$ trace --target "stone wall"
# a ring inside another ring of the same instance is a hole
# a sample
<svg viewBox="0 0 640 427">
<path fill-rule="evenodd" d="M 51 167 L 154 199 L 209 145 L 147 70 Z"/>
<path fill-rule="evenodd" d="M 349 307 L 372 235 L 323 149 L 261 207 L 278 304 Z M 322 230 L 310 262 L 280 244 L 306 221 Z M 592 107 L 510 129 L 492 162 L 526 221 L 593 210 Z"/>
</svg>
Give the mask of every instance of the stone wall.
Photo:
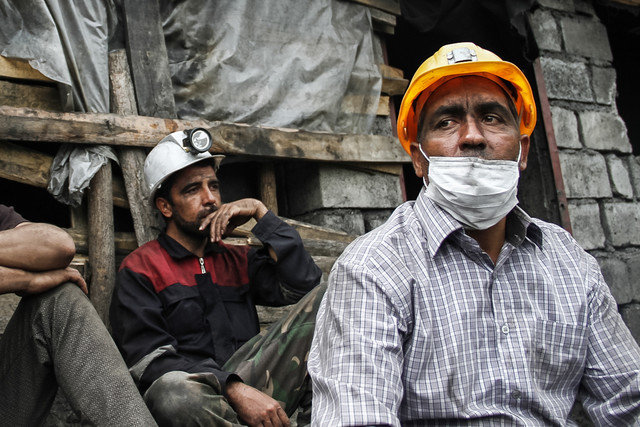
<svg viewBox="0 0 640 427">
<path fill-rule="evenodd" d="M 618 114 L 616 103 L 616 73 L 612 65 L 613 60 L 606 29 L 596 15 L 591 2 L 583 0 L 538 0 L 538 6 L 528 17 L 540 52 L 541 64 L 550 105 L 564 183 L 569 205 L 569 212 L 574 236 L 580 244 L 596 258 L 619 306 L 622 316 L 636 338 L 640 342 L 640 158 L 633 155 L 625 124 Z"/>
</svg>

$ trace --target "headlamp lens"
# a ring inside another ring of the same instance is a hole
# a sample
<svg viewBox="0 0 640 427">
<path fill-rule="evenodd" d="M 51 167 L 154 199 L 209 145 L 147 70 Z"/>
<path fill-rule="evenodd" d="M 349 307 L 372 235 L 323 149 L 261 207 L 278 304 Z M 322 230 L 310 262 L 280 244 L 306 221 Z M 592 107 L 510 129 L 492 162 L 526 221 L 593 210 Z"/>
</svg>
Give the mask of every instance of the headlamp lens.
<svg viewBox="0 0 640 427">
<path fill-rule="evenodd" d="M 187 142 L 194 150 L 201 153 L 206 152 L 211 148 L 212 144 L 212 140 L 211 136 L 208 131 L 202 128 L 196 128 L 188 132 Z"/>
</svg>

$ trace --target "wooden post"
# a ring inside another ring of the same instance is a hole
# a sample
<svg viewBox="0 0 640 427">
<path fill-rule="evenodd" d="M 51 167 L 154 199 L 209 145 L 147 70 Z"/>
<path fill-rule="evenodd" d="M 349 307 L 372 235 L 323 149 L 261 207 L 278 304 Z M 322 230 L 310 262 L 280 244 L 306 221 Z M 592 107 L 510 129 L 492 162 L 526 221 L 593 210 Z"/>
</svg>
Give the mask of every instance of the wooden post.
<svg viewBox="0 0 640 427">
<path fill-rule="evenodd" d="M 112 171 L 110 159 L 106 164 L 98 171 L 91 181 L 88 196 L 88 223 L 89 235 L 88 250 L 90 262 L 91 279 L 90 290 L 90 299 L 104 323 L 108 325 L 108 318 L 109 306 L 114 285 L 116 272 L 115 261 L 114 232 L 112 198 Z"/>
<path fill-rule="evenodd" d="M 277 215 L 278 211 L 276 187 L 276 183 L 274 166 L 272 162 L 265 163 L 262 163 L 260 170 L 260 189 L 261 199 L 267 208 Z"/>
<path fill-rule="evenodd" d="M 148 201 L 144 187 L 143 167 L 144 169 L 145 152 L 138 148 L 121 147 L 117 150 L 123 175 L 137 242 L 141 245 L 155 238 L 163 226 Z M 122 49 L 109 53 L 109 71 L 111 91 L 111 109 L 113 113 L 125 115 L 136 115 L 137 111 L 133 86 L 128 65 L 126 52 Z"/>
</svg>

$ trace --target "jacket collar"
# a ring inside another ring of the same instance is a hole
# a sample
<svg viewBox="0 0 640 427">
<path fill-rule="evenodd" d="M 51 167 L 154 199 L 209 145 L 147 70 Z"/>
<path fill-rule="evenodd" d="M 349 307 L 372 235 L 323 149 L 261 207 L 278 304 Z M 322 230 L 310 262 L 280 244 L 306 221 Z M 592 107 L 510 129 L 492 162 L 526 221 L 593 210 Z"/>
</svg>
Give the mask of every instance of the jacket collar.
<svg viewBox="0 0 640 427">
<path fill-rule="evenodd" d="M 426 196 L 425 190 L 423 187 L 414 205 L 414 210 L 423 229 L 427 237 L 427 245 L 430 256 L 434 257 L 445 240 L 452 236 L 464 233 L 463 225 L 454 218 L 447 212 Z M 506 233 L 505 240 L 517 247 L 527 238 L 542 249 L 542 231 L 533 221 L 531 217 L 517 205 L 507 216 Z"/>
<path fill-rule="evenodd" d="M 191 252 L 174 239 L 167 235 L 164 230 L 158 237 L 158 242 L 167 252 L 173 259 L 182 259 L 190 257 L 198 257 Z M 205 255 L 212 253 L 223 253 L 228 250 L 221 244 L 208 242 L 204 251 Z"/>
</svg>

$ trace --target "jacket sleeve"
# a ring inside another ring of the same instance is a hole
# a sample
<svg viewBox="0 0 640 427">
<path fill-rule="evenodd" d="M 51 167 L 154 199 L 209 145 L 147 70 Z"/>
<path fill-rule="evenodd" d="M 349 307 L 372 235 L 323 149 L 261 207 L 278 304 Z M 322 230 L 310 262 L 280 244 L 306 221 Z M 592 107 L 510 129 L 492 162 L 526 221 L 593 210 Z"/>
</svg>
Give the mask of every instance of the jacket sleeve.
<svg viewBox="0 0 640 427">
<path fill-rule="evenodd" d="M 252 295 L 256 304 L 274 306 L 285 305 L 295 303 L 319 283 L 322 272 L 305 249 L 297 231 L 276 216 L 273 212 L 269 211 L 256 225 L 252 230 L 253 234 L 263 243 L 264 247 L 259 249 L 252 249 L 249 253 L 249 277 L 251 285 Z M 277 263 L 269 256 L 268 247 L 272 248 L 277 257 Z"/>
<path fill-rule="evenodd" d="M 142 393 L 159 377 L 170 371 L 182 371 L 190 373 L 211 372 L 216 376 L 223 388 L 230 379 L 241 380 L 237 375 L 222 371 L 216 362 L 211 358 L 205 358 L 179 352 L 178 341 L 170 334 L 165 320 L 162 314 L 163 306 L 147 277 L 128 268 L 121 268 L 116 277 L 116 283 L 110 308 L 110 320 L 113 337 L 137 385 Z"/>
</svg>

